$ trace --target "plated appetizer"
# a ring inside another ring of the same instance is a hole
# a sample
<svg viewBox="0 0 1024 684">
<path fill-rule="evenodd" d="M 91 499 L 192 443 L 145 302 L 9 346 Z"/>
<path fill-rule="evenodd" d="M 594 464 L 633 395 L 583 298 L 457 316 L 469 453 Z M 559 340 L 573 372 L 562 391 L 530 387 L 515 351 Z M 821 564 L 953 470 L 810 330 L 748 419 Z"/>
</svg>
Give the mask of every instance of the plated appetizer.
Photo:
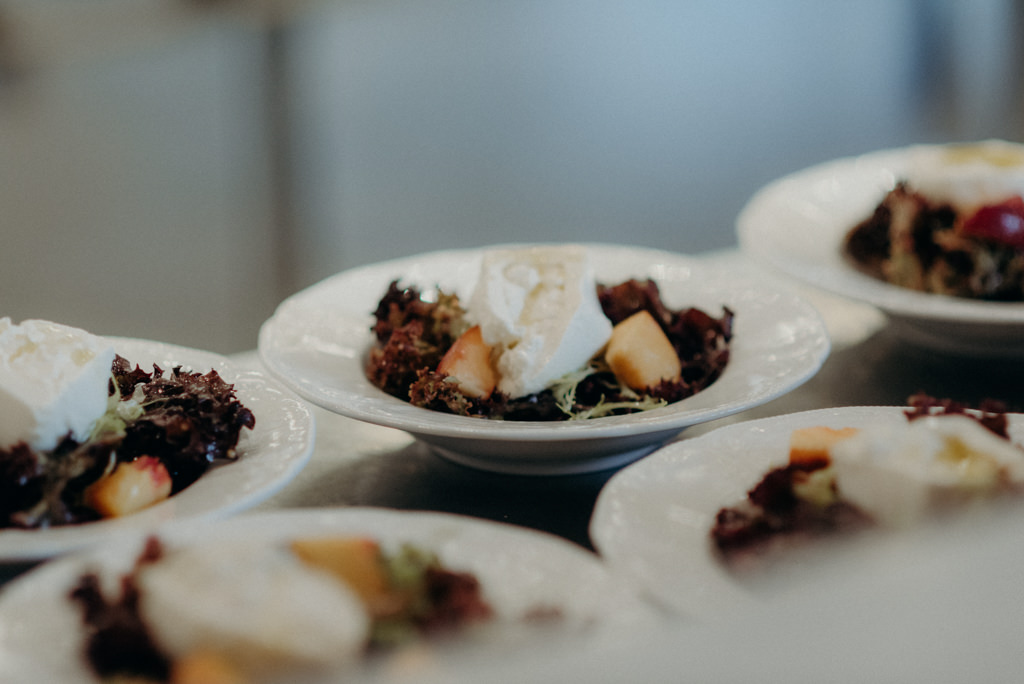
<svg viewBox="0 0 1024 684">
<path fill-rule="evenodd" d="M 785 590 L 798 590 L 802 580 L 813 581 L 830 558 L 897 547 L 913 534 L 972 518 L 966 511 L 992 511 L 998 502 L 1012 501 L 1024 487 L 1024 451 L 1017 446 L 1024 437 L 1024 416 L 991 405 L 979 413 L 957 404 L 919 397 L 912 407 L 885 406 L 821 409 L 735 423 L 665 447 L 614 475 L 600 492 L 590 525 L 591 540 L 604 559 L 624 580 L 674 612 L 713 623 L 742 615 Z M 1012 442 L 994 433 L 986 425 L 1006 433 Z"/>
<path fill-rule="evenodd" d="M 506 420 L 574 420 L 631 413 L 664 406 L 700 392 L 718 379 L 729 360 L 734 313 L 725 305 L 717 318 L 696 307 L 673 310 L 666 306 L 654 279 L 607 284 L 597 282 L 585 248 L 568 244 L 485 251 L 475 286 L 465 305 L 457 293 L 440 290 L 425 294 L 416 286 L 404 286 L 393 280 L 374 312 L 374 344 L 367 361 L 367 377 L 375 386 L 414 405 L 456 414 Z"/>
<path fill-rule="evenodd" d="M 1024 146 L 995 139 L 974 144 L 920 146 L 909 149 L 906 168 L 870 216 L 851 229 L 842 245 L 845 256 L 861 271 L 892 284 L 924 292 L 995 301 L 1024 301 Z"/>
<path fill-rule="evenodd" d="M 909 527 L 929 516 L 972 502 L 1024 490 L 1024 449 L 1009 440 L 1005 408 L 991 402 L 975 412 L 956 402 L 919 395 L 911 398 L 906 424 L 880 427 L 838 428 L 811 426 L 792 431 L 788 464 L 770 469 L 740 503 L 720 509 L 710 531 L 715 548 L 726 565 L 736 570 L 761 566 L 766 560 L 819 538 L 876 527 L 896 529 Z"/>
<path fill-rule="evenodd" d="M 47 321 L 29 320 L 16 325 L 8 318 L 0 318 L 0 499 L 0 528 L 38 529 L 128 515 L 163 500 L 191 485 L 214 463 L 235 460 L 240 433 L 255 426 L 255 414 L 237 399 L 234 389 L 215 369 L 202 374 L 177 366 L 166 371 L 155 365 L 147 372 L 115 352 L 113 342 L 79 329 Z"/>
<path fill-rule="evenodd" d="M 521 658 L 565 648 L 612 643 L 630 631 L 660 625 L 659 616 L 616 580 L 594 555 L 565 540 L 519 527 L 448 514 L 349 507 L 343 510 L 296 510 L 255 513 L 203 526 L 175 524 L 122 537 L 83 553 L 67 555 L 20 577 L 0 590 L 0 620 L 20 628 L 0 631 L 0 670 L 5 682 L 111 683 L 116 681 L 228 684 L 275 682 L 326 682 L 479 681 L 466 673 L 509 666 Z"/>
<path fill-rule="evenodd" d="M 737 218 L 737 236 L 743 252 L 758 262 L 777 269 L 796 280 L 847 299 L 870 305 L 884 313 L 894 334 L 917 345 L 959 354 L 1018 359 L 1024 354 L 1024 301 L 1012 292 L 1019 287 L 1019 246 L 1012 238 L 1018 224 L 1012 198 L 1024 191 L 1024 169 L 1019 158 L 1020 145 L 992 141 L 968 146 L 917 146 L 877 151 L 818 164 L 773 181 L 753 195 Z M 962 152 L 969 162 L 949 161 Z M 975 216 L 974 225 L 964 227 L 969 216 Z M 889 282 L 887 273 L 904 284 Z"/>
<path fill-rule="evenodd" d="M 659 408 L 587 420 L 507 420 L 469 419 L 450 410 L 427 410 L 408 401 L 408 383 L 401 399 L 373 385 L 366 371 L 377 342 L 374 314 L 395 278 L 427 288 L 415 296 L 397 295 L 413 311 L 432 306 L 433 289 L 468 297 L 471 304 L 487 254 L 537 245 L 507 245 L 493 248 L 437 251 L 373 264 L 340 272 L 284 300 L 260 329 L 258 348 L 264 367 L 289 388 L 316 405 L 351 418 L 406 431 L 441 457 L 496 472 L 545 475 L 589 472 L 616 467 L 647 454 L 688 427 L 762 404 L 800 385 L 817 372 L 831 348 L 828 333 L 819 312 L 798 294 L 756 279 L 718 261 L 659 250 L 616 245 L 581 244 L 598 283 L 655 282 L 662 302 L 671 310 L 693 307 L 714 313 L 724 307 L 735 314 L 735 330 L 728 343 L 727 363 L 716 380 L 691 396 Z M 583 358 L 568 367 L 583 366 L 600 343 L 569 333 L 548 348 L 580 351 L 584 346 Z M 528 363 L 522 367 L 558 374 L 553 364 Z M 546 413 L 565 415 L 552 399 Z M 453 367 L 485 355 L 468 354 Z M 396 323 L 401 327 L 403 305 L 397 304 Z M 469 407 L 480 402 L 471 397 L 462 401 Z M 434 364 L 444 356 L 433 349 Z M 491 396 L 502 390 L 497 382 Z M 404 382 L 395 381 L 397 392 Z"/>
<path fill-rule="evenodd" d="M 408 544 L 393 552 L 385 552 L 374 538 L 360 536 L 298 537 L 282 544 L 221 543 L 169 549 L 158 537 L 150 537 L 131 571 L 120 577 L 118 595 L 107 596 L 97 572 L 83 572 L 68 596 L 81 612 L 86 637 L 83 652 L 90 669 L 102 680 L 129 678 L 137 682 L 230 683 L 285 679 L 343 665 L 434 636 L 457 633 L 494 617 L 474 574 L 450 570 L 430 551 Z"/>
</svg>

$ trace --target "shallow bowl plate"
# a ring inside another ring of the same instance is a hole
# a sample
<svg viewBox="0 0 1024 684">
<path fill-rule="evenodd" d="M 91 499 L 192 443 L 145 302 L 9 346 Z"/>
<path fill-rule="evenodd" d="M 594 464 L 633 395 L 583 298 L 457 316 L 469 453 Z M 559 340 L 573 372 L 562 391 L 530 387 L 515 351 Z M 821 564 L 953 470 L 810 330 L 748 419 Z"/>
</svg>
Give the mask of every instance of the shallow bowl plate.
<svg viewBox="0 0 1024 684">
<path fill-rule="evenodd" d="M 756 193 L 737 217 L 739 247 L 753 258 L 812 286 L 875 306 L 888 315 L 893 329 L 907 339 L 932 348 L 958 353 L 991 356 L 1024 357 L 1024 303 L 989 302 L 920 292 L 892 285 L 859 272 L 846 261 L 840 248 L 847 232 L 869 216 L 884 196 L 904 176 L 913 147 L 871 153 L 817 165 L 774 181 Z"/>
<path fill-rule="evenodd" d="M 125 338 L 112 338 L 116 352 L 149 373 L 155 363 L 166 372 L 178 365 L 197 372 L 217 371 L 224 380 L 234 385 L 237 398 L 255 414 L 254 430 L 243 430 L 239 440 L 237 460 L 215 465 L 190 486 L 165 501 L 128 516 L 74 525 L 37 530 L 0 529 L 0 561 L 24 561 L 41 559 L 98 542 L 115 533 L 134 528 L 147 528 L 175 518 L 217 518 L 226 516 L 256 505 L 277 492 L 303 468 L 311 456 L 315 440 L 314 420 L 310 407 L 298 397 L 263 373 L 241 368 L 222 356 L 209 352 L 151 341 Z"/>
<path fill-rule="evenodd" d="M 407 543 L 433 553 L 450 569 L 475 574 L 494 613 L 494 621 L 465 639 L 445 638 L 434 653 L 419 649 L 405 658 L 386 658 L 374 668 L 352 663 L 324 675 L 323 682 L 417 682 L 426 677 L 448 682 L 478 682 L 486 678 L 485 668 L 513 668 L 522 657 L 617 642 L 640 629 L 654 629 L 664 617 L 613 576 L 594 554 L 559 537 L 516 526 L 449 514 L 352 507 L 334 510 L 299 509 L 249 513 L 206 526 L 189 521 L 176 521 L 156 531 L 160 539 L 170 547 L 192 544 L 281 544 L 297 537 L 354 536 L 371 537 L 390 553 Z M 0 629 L 0 680 L 6 683 L 55 682 L 74 684 L 96 682 L 80 656 L 85 636 L 79 611 L 66 596 L 83 572 L 98 572 L 103 586 L 116 592 L 117 578 L 130 569 L 149 533 L 141 532 L 122 535 L 103 546 L 60 558 L 22 576 L 0 590 L 0 625 L 16 625 L 18 629 Z M 558 620 L 529 620 L 537 611 L 558 612 Z"/>
<path fill-rule="evenodd" d="M 719 622 L 741 615 L 770 597 L 760 590 L 769 585 L 767 568 L 763 577 L 746 577 L 741 581 L 723 566 L 709 536 L 718 510 L 738 504 L 769 470 L 789 462 L 789 439 L 794 429 L 816 426 L 861 428 L 907 423 L 902 407 L 846 407 L 814 410 L 743 422 L 715 429 L 699 437 L 673 443 L 614 475 L 599 494 L 590 525 L 590 536 L 595 547 L 612 569 L 642 592 L 670 610 L 702 621 Z M 1010 437 L 1019 442 L 1024 434 L 1024 416 L 1008 413 Z M 801 570 L 820 568 L 820 564 L 785 565 L 786 579 L 798 585 Z"/>
<path fill-rule="evenodd" d="M 523 474 L 551 474 L 589 472 L 618 466 L 647 454 L 689 426 L 726 416 L 771 400 L 795 388 L 815 374 L 829 353 L 830 341 L 822 319 L 811 305 L 791 292 L 749 279 L 734 269 L 664 251 L 609 245 L 587 245 L 599 281 L 610 285 L 633 278 L 654 278 L 670 308 L 698 306 L 712 315 L 721 315 L 723 304 L 736 313 L 730 361 L 721 377 L 706 390 L 667 407 L 630 415 L 561 422 L 513 422 L 464 417 L 423 409 L 385 394 L 368 381 L 363 367 L 371 342 L 372 314 L 392 279 L 430 292 L 435 285 L 468 299 L 479 270 L 482 250 L 443 251 L 352 269 L 329 278 L 285 300 L 259 331 L 259 355 L 270 372 L 301 396 L 326 409 L 367 422 L 397 428 L 413 434 L 443 456 L 461 463 L 492 471 Z"/>
</svg>

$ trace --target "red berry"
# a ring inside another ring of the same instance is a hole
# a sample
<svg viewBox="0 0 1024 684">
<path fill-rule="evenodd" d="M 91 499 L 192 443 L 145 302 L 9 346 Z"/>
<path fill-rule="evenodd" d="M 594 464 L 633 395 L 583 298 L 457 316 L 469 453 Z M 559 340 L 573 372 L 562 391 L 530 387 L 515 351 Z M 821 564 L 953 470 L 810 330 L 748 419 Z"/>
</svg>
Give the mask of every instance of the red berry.
<svg viewBox="0 0 1024 684">
<path fill-rule="evenodd" d="M 987 205 L 980 208 L 963 222 L 961 230 L 963 235 L 999 242 L 1019 250 L 1024 250 L 1024 199 L 1020 196 L 1015 196 L 1005 201 L 997 204 Z"/>
</svg>

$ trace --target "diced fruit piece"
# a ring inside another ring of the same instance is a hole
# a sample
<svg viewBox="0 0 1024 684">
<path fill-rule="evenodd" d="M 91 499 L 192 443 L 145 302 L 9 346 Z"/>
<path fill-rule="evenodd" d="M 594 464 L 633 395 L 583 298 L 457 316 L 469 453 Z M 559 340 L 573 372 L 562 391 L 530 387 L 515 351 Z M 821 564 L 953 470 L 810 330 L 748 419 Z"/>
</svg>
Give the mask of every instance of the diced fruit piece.
<svg viewBox="0 0 1024 684">
<path fill-rule="evenodd" d="M 470 397 L 488 398 L 497 384 L 497 374 L 491 362 L 491 347 L 484 342 L 480 326 L 473 326 L 458 338 L 439 363 L 437 371 L 454 378 L 462 392 Z"/>
<path fill-rule="evenodd" d="M 675 350 L 662 328 L 648 311 L 642 310 L 620 322 L 613 328 L 605 353 L 605 359 L 618 380 L 631 389 L 638 390 L 658 385 L 662 380 L 675 380 L 680 377 L 681 363 Z"/>
<path fill-rule="evenodd" d="M 165 466 L 156 457 L 142 456 L 130 462 L 119 463 L 113 472 L 90 485 L 85 491 L 85 504 L 97 512 L 103 517 L 116 517 L 133 513 L 165 499 L 170 495 L 172 488 L 171 477 Z"/>
<path fill-rule="evenodd" d="M 857 432 L 857 428 L 844 428 L 836 429 L 823 426 L 814 426 L 805 428 L 800 428 L 793 431 L 790 438 L 790 451 L 789 455 L 790 463 L 808 463 L 820 461 L 830 462 L 830 449 L 838 441 L 851 437 Z"/>
<path fill-rule="evenodd" d="M 816 505 L 823 508 L 835 503 L 838 499 L 833 468 L 829 465 L 811 471 L 797 472 L 793 474 L 792 489 L 794 495 L 802 501 Z"/>
<path fill-rule="evenodd" d="M 1015 196 L 1005 201 L 997 204 L 980 207 L 974 214 L 967 217 L 961 225 L 960 232 L 964 235 L 998 242 L 1018 250 L 1024 250 L 1024 199 L 1019 196 Z"/>
<path fill-rule="evenodd" d="M 199 651 L 179 657 L 173 664 L 170 679 L 170 684 L 245 684 L 248 680 L 236 665 L 227 660 L 224 656 L 212 651 Z"/>
<path fill-rule="evenodd" d="M 297 538 L 291 542 L 291 549 L 299 559 L 311 566 L 326 571 L 345 583 L 361 598 L 372 615 L 386 615 L 395 611 L 396 605 L 404 600 L 394 595 L 377 542 L 371 539 L 360 537 Z"/>
</svg>

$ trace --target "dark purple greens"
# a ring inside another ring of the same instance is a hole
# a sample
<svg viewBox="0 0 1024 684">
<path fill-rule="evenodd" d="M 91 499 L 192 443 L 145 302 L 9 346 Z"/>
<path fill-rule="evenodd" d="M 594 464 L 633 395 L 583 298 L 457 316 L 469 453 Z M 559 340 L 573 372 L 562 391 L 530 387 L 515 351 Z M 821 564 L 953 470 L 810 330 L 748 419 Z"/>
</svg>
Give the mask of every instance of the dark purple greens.
<svg viewBox="0 0 1024 684">
<path fill-rule="evenodd" d="M 417 287 L 403 287 L 393 280 L 374 313 L 375 344 L 370 351 L 367 366 L 367 378 L 386 393 L 421 407 L 453 414 L 516 421 L 560 421 L 584 415 L 601 405 L 617 406 L 601 415 L 629 413 L 664 402 L 673 403 L 701 391 L 715 381 L 728 363 L 734 313 L 724 306 L 722 315 L 716 318 L 697 308 L 669 309 L 662 300 L 657 284 L 652 280 L 630 280 L 614 286 L 597 285 L 597 292 L 603 311 L 614 324 L 642 310 L 648 310 L 660 324 L 679 355 L 683 369 L 680 379 L 646 388 L 639 402 L 636 394 L 621 386 L 609 370 L 597 363 L 573 385 L 570 406 L 550 389 L 523 397 L 510 397 L 497 391 L 484 399 L 467 396 L 435 369 L 448 348 L 469 325 L 457 295 L 437 291 L 435 299 L 425 300 Z"/>
<path fill-rule="evenodd" d="M 52 452 L 40 453 L 21 443 L 0 451 L 0 527 L 41 528 L 96 520 L 97 514 L 82 503 L 85 489 L 110 468 L 112 462 L 129 462 L 144 455 L 160 459 L 172 477 L 172 495 L 193 483 L 216 461 L 234 461 L 241 430 L 255 426 L 254 414 L 237 400 L 232 384 L 226 383 L 214 369 L 204 374 L 185 371 L 178 366 L 165 375 L 156 364 L 149 373 L 118 355 L 113 362 L 108 392 L 119 399 L 98 422 L 93 434 L 82 443 L 68 436 Z"/>
</svg>

